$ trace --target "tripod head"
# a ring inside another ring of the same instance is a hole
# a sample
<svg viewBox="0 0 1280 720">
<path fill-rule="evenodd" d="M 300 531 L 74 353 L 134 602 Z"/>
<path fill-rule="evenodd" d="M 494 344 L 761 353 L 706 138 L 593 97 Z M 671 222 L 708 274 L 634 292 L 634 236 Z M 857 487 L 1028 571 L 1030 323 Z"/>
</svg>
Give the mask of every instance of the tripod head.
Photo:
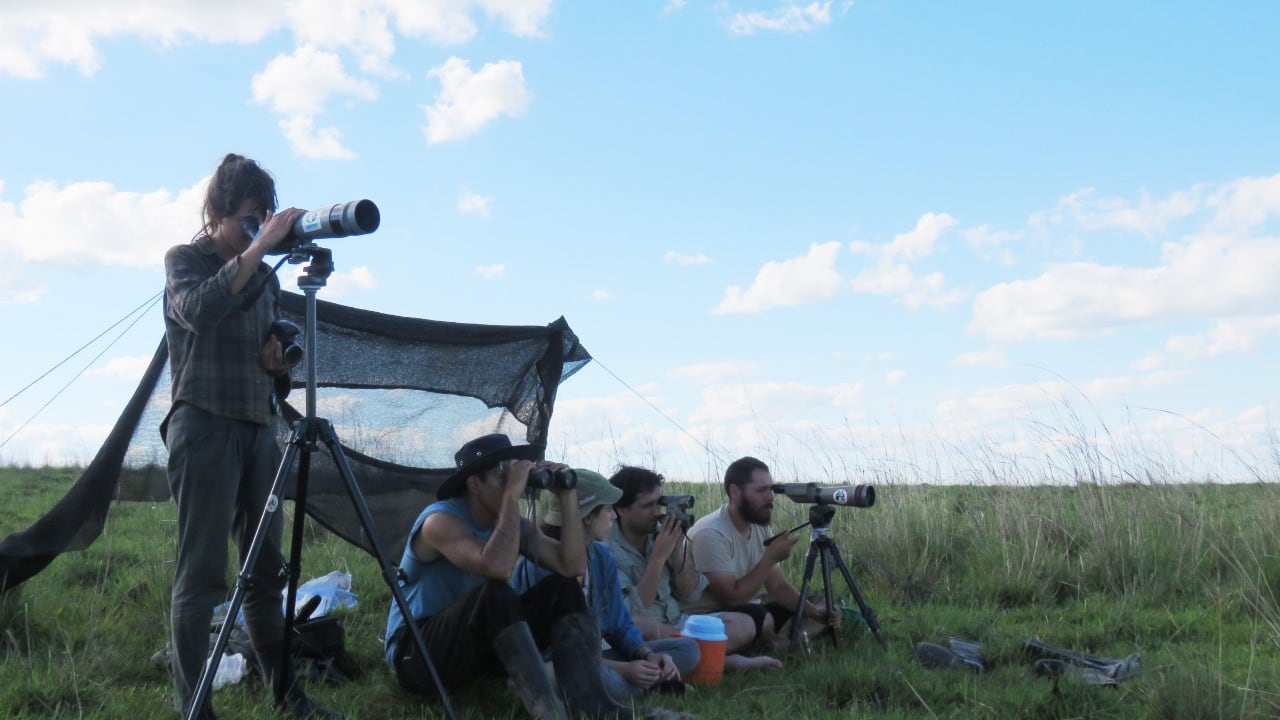
<svg viewBox="0 0 1280 720">
<path fill-rule="evenodd" d="M 811 525 L 811 538 L 815 539 L 820 536 L 826 536 L 829 532 L 830 524 L 835 514 L 835 507 L 828 505 L 813 505 L 809 511 L 809 521 Z"/>
<path fill-rule="evenodd" d="M 327 285 L 327 279 L 334 269 L 331 250 L 311 243 L 301 245 L 295 246 L 288 255 L 287 260 L 292 264 L 299 264 L 306 261 L 311 260 L 297 280 L 299 288 L 305 292 L 309 289 L 315 289 Z"/>
</svg>

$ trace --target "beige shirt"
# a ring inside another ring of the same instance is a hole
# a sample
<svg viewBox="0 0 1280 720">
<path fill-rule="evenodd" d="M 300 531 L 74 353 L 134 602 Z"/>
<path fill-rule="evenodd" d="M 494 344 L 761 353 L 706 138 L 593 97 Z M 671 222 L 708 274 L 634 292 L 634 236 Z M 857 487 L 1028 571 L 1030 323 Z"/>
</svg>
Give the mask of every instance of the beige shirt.
<svg viewBox="0 0 1280 720">
<path fill-rule="evenodd" d="M 750 525 L 748 534 L 745 538 L 734 526 L 725 503 L 717 512 L 705 516 L 697 521 L 688 532 L 695 565 L 701 573 L 728 572 L 735 578 L 743 577 L 760 562 L 764 554 L 764 540 L 773 535 L 770 526 Z M 683 608 L 688 613 L 718 612 L 723 607 L 705 591 L 698 600 Z M 765 598 L 763 590 L 754 599 L 758 602 Z"/>
</svg>

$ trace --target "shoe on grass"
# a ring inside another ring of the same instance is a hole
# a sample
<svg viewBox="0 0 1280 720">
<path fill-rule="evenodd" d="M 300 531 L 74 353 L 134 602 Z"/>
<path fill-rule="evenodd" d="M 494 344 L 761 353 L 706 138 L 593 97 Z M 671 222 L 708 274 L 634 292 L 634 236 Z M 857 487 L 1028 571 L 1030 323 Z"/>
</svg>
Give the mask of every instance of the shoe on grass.
<svg viewBox="0 0 1280 720">
<path fill-rule="evenodd" d="M 1114 686 L 1118 684 L 1118 680 L 1095 668 L 1073 664 L 1057 658 L 1043 658 L 1036 661 L 1033 665 L 1033 672 L 1038 675 L 1052 678 L 1056 681 L 1061 678 L 1080 680 L 1088 684 L 1104 686 Z"/>
<path fill-rule="evenodd" d="M 984 668 L 980 659 L 964 656 L 947 647 L 929 642 L 921 642 L 916 645 L 915 652 L 916 657 L 923 667 L 934 669 L 944 669 L 963 668 L 975 672 L 982 672 Z"/>
</svg>

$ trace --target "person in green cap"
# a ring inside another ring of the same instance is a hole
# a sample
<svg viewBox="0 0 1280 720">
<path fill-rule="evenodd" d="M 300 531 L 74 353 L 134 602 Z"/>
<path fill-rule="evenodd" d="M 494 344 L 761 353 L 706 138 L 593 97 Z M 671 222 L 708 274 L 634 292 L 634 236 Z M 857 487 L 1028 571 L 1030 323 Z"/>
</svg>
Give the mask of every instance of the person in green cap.
<svg viewBox="0 0 1280 720">
<path fill-rule="evenodd" d="M 619 584 L 617 565 L 605 541 L 609 536 L 616 516 L 612 506 L 622 493 L 597 472 L 575 468 L 580 521 L 583 525 L 588 559 L 587 570 L 579 579 L 588 604 L 599 620 L 601 637 L 610 645 L 604 656 L 605 686 L 611 697 L 619 701 L 637 698 L 649 691 L 680 687 L 681 678 L 697 665 L 701 655 L 695 640 L 686 637 L 669 638 L 645 642 L 626 608 Z M 516 566 L 511 583 L 518 593 L 536 583 L 550 572 L 523 558 Z M 558 505 L 552 505 L 545 514 L 541 526 L 544 533 L 554 538 L 562 535 L 564 519 Z"/>
</svg>

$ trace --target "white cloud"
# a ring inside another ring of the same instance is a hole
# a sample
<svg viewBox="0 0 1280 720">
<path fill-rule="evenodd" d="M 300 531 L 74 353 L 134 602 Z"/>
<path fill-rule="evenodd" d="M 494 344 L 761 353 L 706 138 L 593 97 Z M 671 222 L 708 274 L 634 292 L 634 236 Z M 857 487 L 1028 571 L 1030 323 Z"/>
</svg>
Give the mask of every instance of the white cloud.
<svg viewBox="0 0 1280 720">
<path fill-rule="evenodd" d="M 1135 203 L 1123 198 L 1096 198 L 1094 189 L 1088 188 L 1077 191 L 1061 199 L 1053 211 L 1034 214 L 1029 221 L 1033 226 L 1047 224 L 1055 225 L 1068 224 L 1085 230 L 1120 229 L 1151 236 L 1164 230 L 1169 223 L 1187 217 L 1201 206 L 1205 190 L 1204 186 L 1196 186 L 1187 191 L 1174 193 L 1160 201 L 1152 200 L 1144 191 Z"/>
<path fill-rule="evenodd" d="M 592 299 L 602 301 L 612 299 L 612 294 L 603 289 L 597 289 L 592 291 L 591 295 Z"/>
<path fill-rule="evenodd" d="M 754 374 L 759 368 L 755 363 L 743 361 L 722 361 L 701 363 L 675 368 L 667 373 L 671 378 L 685 380 L 704 385 L 722 382 L 731 379 L 738 379 Z"/>
<path fill-rule="evenodd" d="M 1161 351 L 1154 352 L 1133 364 L 1134 369 L 1146 371 L 1160 368 L 1172 363 L 1184 364 L 1208 357 L 1218 357 L 1230 354 L 1249 354 L 1261 351 L 1270 337 L 1280 334 L 1280 314 L 1245 318 L 1240 318 L 1218 321 L 1206 333 L 1174 336 L 1167 340 Z"/>
<path fill-rule="evenodd" d="M 10 279 L 16 273 L 6 272 L 0 275 L 0 305 L 24 305 L 40 303 L 47 290 L 44 286 L 15 289 L 6 289 L 6 285 L 14 281 Z"/>
<path fill-rule="evenodd" d="M 1266 177 L 1245 177 L 1227 184 L 1213 192 L 1206 198 L 1205 205 L 1214 213 L 1208 225 L 1211 231 L 1223 233 L 1243 233 L 1256 230 L 1269 219 L 1280 215 L 1280 173 Z"/>
<path fill-rule="evenodd" d="M 1216 236 L 1192 236 L 1181 242 L 1164 243 L 1160 265 L 1142 268 L 1127 268 L 1088 263 L 1054 264 L 1037 278 L 1001 283 L 980 293 L 975 299 L 969 330 L 994 339 L 1019 339 L 1031 337 L 1066 339 L 1111 333 L 1125 325 L 1158 320 L 1249 316 L 1269 312 L 1280 302 L 1280 284 L 1276 283 L 1272 269 L 1280 266 L 1280 238 L 1235 238 Z"/>
<path fill-rule="evenodd" d="M 944 274 L 936 271 L 919 278 L 909 263 L 920 260 L 931 255 L 941 235 L 957 224 L 956 219 L 945 213 L 930 213 L 921 216 L 912 230 L 895 236 L 891 242 L 880 245 L 859 241 L 850 244 L 851 251 L 872 256 L 876 262 L 858 273 L 850 283 L 854 291 L 878 295 L 897 296 L 904 305 L 911 308 L 929 305 L 940 307 L 958 302 L 966 298 L 966 292 L 947 288 Z"/>
<path fill-rule="evenodd" d="M 343 159 L 355 156 L 342 145 L 339 131 L 334 128 L 314 129 L 314 117 L 323 111 L 332 98 L 342 96 L 368 101 L 378 98 L 378 90 L 372 83 L 347 75 L 340 56 L 305 44 L 289 54 L 276 55 L 263 71 L 253 76 L 250 86 L 255 103 L 268 106 L 273 113 L 283 116 L 280 125 L 292 148 L 301 156 L 316 159 Z"/>
<path fill-rule="evenodd" d="M 357 56 L 362 69 L 385 76 L 400 75 L 388 64 L 395 51 L 396 33 L 412 38 L 422 38 L 433 44 L 449 46 L 465 44 L 480 32 L 474 15 L 480 14 L 497 21 L 505 31 L 518 36 L 535 38 L 545 36 L 544 24 L 549 17 L 553 0 L 434 0 L 428 3 L 417 0 L 293 0 L 289 5 L 288 21 L 299 43 L 349 50 Z"/>
<path fill-rule="evenodd" d="M 315 129 L 313 117 L 298 115 L 281 119 L 278 124 L 291 147 L 299 156 L 311 159 L 353 159 L 356 155 L 342 144 L 340 131 L 333 127 Z"/>
<path fill-rule="evenodd" d="M 812 245 L 805 256 L 782 261 L 768 261 L 758 272 L 751 286 L 744 291 L 740 286 L 730 286 L 718 306 L 712 312 L 716 314 L 757 313 L 774 307 L 800 305 L 832 298 L 838 291 L 842 282 L 834 266 L 841 245 L 838 241 Z"/>
<path fill-rule="evenodd" d="M 1077 384 L 1059 380 L 1037 383 L 1014 384 L 984 387 L 965 396 L 944 400 L 937 405 L 936 412 L 943 421 L 971 426 L 1023 417 L 1039 408 L 1051 406 L 1068 406 L 1077 401 L 1096 403 L 1106 399 L 1122 397 L 1127 393 L 1143 389 L 1167 386 L 1185 377 L 1185 373 L 1160 372 L 1141 375 L 1100 378 Z M 1065 431 L 1077 428 L 1061 428 Z"/>
<path fill-rule="evenodd" d="M 346 73 L 341 57 L 334 53 L 323 51 L 311 45 L 304 45 L 294 49 L 292 53 L 278 55 L 270 61 L 262 72 L 254 75 L 251 84 L 254 102 L 268 106 L 275 113 L 288 116 L 312 116 L 321 112 L 330 99 L 336 96 L 348 96 L 366 100 L 376 99 L 378 94 L 375 86 L 370 82 L 354 78 Z"/>
<path fill-rule="evenodd" d="M 1143 201 L 1134 206 L 1123 201 L 1104 203 L 1110 212 L 1078 212 L 1080 192 L 1058 205 L 1073 209 L 1071 219 L 1085 229 L 1119 227 L 1136 232 L 1157 233 L 1174 218 L 1201 219 L 1179 239 L 1162 242 L 1158 261 L 1147 267 L 1122 267 L 1090 262 L 1052 264 L 1037 277 L 998 284 L 980 293 L 975 299 L 969 331 L 995 338 L 1067 338 L 1113 333 L 1121 326 L 1143 322 L 1177 319 L 1225 320 L 1235 322 L 1245 318 L 1270 316 L 1280 301 L 1280 284 L 1275 282 L 1274 268 L 1280 267 L 1280 237 L 1256 234 L 1268 220 L 1280 215 L 1280 175 L 1241 179 L 1214 189 L 1198 186 L 1159 202 Z M 1149 211 L 1133 213 L 1133 207 L 1146 207 Z M 1139 364 L 1161 362 L 1153 356 Z"/>
<path fill-rule="evenodd" d="M 441 86 L 440 94 L 435 104 L 422 107 L 427 121 L 423 129 L 429 145 L 458 140 L 474 135 L 490 122 L 504 115 L 512 117 L 523 115 L 532 99 L 532 93 L 526 89 L 522 66 L 518 61 L 502 61 L 484 64 L 478 72 L 472 72 L 466 60 L 451 56 L 445 63 L 429 71 L 428 76 L 439 79 Z"/>
<path fill-rule="evenodd" d="M 686 0 L 668 0 L 659 13 L 659 18 L 664 18 L 681 11 L 686 7 Z"/>
<path fill-rule="evenodd" d="M 993 230 L 990 225 L 986 224 L 980 226 L 963 230 L 961 234 L 971 247 L 980 257 L 989 258 L 996 256 L 997 261 L 1004 265 L 1011 265 L 1015 262 L 1012 252 L 1008 249 L 1008 245 L 1022 237 L 1022 233 Z"/>
<path fill-rule="evenodd" d="M 153 356 L 146 355 L 144 356 L 127 356 L 114 358 L 103 365 L 89 369 L 85 374 L 89 377 L 105 377 L 118 378 L 136 381 L 141 378 L 151 361 Z"/>
<path fill-rule="evenodd" d="M 182 3 L 171 0 L 35 0 L 0 4 L 0 73 L 33 79 L 41 77 L 50 64 L 68 64 L 91 76 L 104 63 L 97 46 L 103 39 L 138 37 L 155 41 L 165 48 L 189 42 L 228 43 L 254 43 L 286 26 L 299 44 L 346 50 L 354 54 L 364 70 L 387 76 L 396 74 L 388 63 L 395 50 L 395 32 L 445 46 L 468 42 L 478 33 L 476 14 L 495 20 L 504 31 L 522 37 L 543 38 L 554 0 L 275 0 L 188 0 Z"/>
<path fill-rule="evenodd" d="M 41 78 L 49 64 L 73 65 L 84 75 L 93 75 L 103 64 L 96 44 L 103 39 L 134 36 L 156 41 L 163 47 L 172 47 L 191 40 L 218 43 L 252 43 L 279 29 L 283 19 L 286 0 L 229 0 L 174 3 L 170 0 L 41 0 L 28 2 L 7 2 L 0 5 L 0 73 L 30 79 Z"/>
<path fill-rule="evenodd" d="M 472 39 L 478 32 L 475 16 L 482 15 L 498 23 L 505 31 L 523 37 L 543 37 L 554 0 L 289 0 L 199 0 L 177 3 L 166 0 L 48 0 L 0 4 L 0 73 L 36 80 L 53 64 L 73 64 L 85 75 L 93 75 L 104 62 L 97 47 L 103 39 L 137 37 L 158 41 L 163 48 L 190 42 L 223 43 L 255 43 L 284 27 L 291 31 L 298 48 L 273 60 L 252 82 L 253 99 L 276 112 L 282 133 L 299 156 L 312 159 L 348 159 L 353 157 L 336 126 L 317 126 L 317 117 L 335 95 L 363 101 L 377 99 L 378 88 L 367 80 L 348 75 L 334 50 L 350 53 L 363 71 L 386 79 L 405 75 L 391 64 L 397 33 L 441 44 L 458 44 Z M 441 142 L 467 136 L 492 119 L 486 113 L 517 115 L 523 112 L 529 98 L 516 62 L 516 88 L 502 88 L 502 77 L 489 84 L 497 95 L 488 102 L 476 92 L 428 111 L 428 142 Z"/>
<path fill-rule="evenodd" d="M 363 70 L 385 76 L 399 75 L 388 63 L 395 50 L 395 37 L 390 28 L 390 19 L 394 14 L 395 4 L 357 0 L 292 0 L 287 8 L 288 23 L 299 46 L 346 49 L 354 54 Z M 470 18 L 463 12 L 458 22 L 470 23 Z"/>
<path fill-rule="evenodd" d="M 831 1 L 826 2 L 813 2 L 804 6 L 789 4 L 770 12 L 737 13 L 730 18 L 728 26 L 731 33 L 739 35 L 752 35 L 762 31 L 789 33 L 798 33 L 811 31 L 817 27 L 831 25 Z"/>
<path fill-rule="evenodd" d="M 406 35 L 422 36 L 441 44 L 459 44 L 470 40 L 478 30 L 470 15 L 477 10 L 488 17 L 497 20 L 507 32 L 520 37 L 537 38 L 546 36 L 544 25 L 550 14 L 553 0 L 436 0 L 432 2 L 417 0 L 383 0 L 394 12 L 398 29 Z"/>
<path fill-rule="evenodd" d="M 994 350 L 974 351 L 964 352 L 953 357 L 950 364 L 954 366 L 967 367 L 1007 368 L 1011 365 L 1003 352 Z"/>
<path fill-rule="evenodd" d="M 885 384 L 891 386 L 895 386 L 901 383 L 907 377 L 907 372 L 902 370 L 895 370 L 887 373 L 885 377 Z"/>
<path fill-rule="evenodd" d="M 493 198 L 480 195 L 464 187 L 459 195 L 457 206 L 459 212 L 465 215 L 475 215 L 487 218 L 490 217 L 491 207 L 493 202 Z"/>
<path fill-rule="evenodd" d="M 357 290 L 372 290 L 378 286 L 378 281 L 370 269 L 366 266 L 355 266 L 349 271 L 334 271 L 327 279 L 324 292 L 325 297 L 338 297 Z M 298 278 L 302 275 L 305 268 L 305 264 L 287 264 L 278 272 L 282 288 L 296 292 Z"/>
<path fill-rule="evenodd" d="M 945 231 L 956 225 L 958 221 L 947 213 L 937 213 L 927 212 L 918 219 L 916 225 L 911 231 L 897 234 L 892 242 L 881 249 L 881 258 L 890 259 L 917 260 L 931 255 L 938 240 Z"/>
<path fill-rule="evenodd" d="M 57 262 L 69 264 L 95 264 L 134 267 L 160 267 L 167 248 L 190 238 L 195 232 L 208 178 L 193 186 L 176 192 L 160 190 L 144 193 L 117 190 L 112 184 L 103 182 L 78 182 L 59 187 L 55 182 L 37 181 L 26 186 L 23 199 L 17 205 L 0 201 L 0 257 L 12 257 L 24 262 Z"/>
<path fill-rule="evenodd" d="M 689 266 L 703 264 L 707 264 L 711 262 L 710 257 L 702 253 L 692 255 L 679 253 L 674 251 L 667 251 L 664 256 L 664 262 L 667 264 L 673 264 L 681 266 Z"/>
<path fill-rule="evenodd" d="M 505 265 L 501 264 L 492 264 L 494 265 L 477 266 L 474 271 L 478 276 L 488 279 L 493 279 L 501 277 L 505 274 Z"/>
<path fill-rule="evenodd" d="M 844 383 L 828 386 L 817 386 L 794 382 L 774 383 L 716 385 L 703 388 L 700 393 L 702 404 L 688 415 L 689 422 L 719 422 L 755 418 L 766 418 L 771 421 L 781 418 L 806 417 L 807 413 L 825 408 L 848 412 L 856 409 L 861 400 L 862 383 Z"/>
</svg>

